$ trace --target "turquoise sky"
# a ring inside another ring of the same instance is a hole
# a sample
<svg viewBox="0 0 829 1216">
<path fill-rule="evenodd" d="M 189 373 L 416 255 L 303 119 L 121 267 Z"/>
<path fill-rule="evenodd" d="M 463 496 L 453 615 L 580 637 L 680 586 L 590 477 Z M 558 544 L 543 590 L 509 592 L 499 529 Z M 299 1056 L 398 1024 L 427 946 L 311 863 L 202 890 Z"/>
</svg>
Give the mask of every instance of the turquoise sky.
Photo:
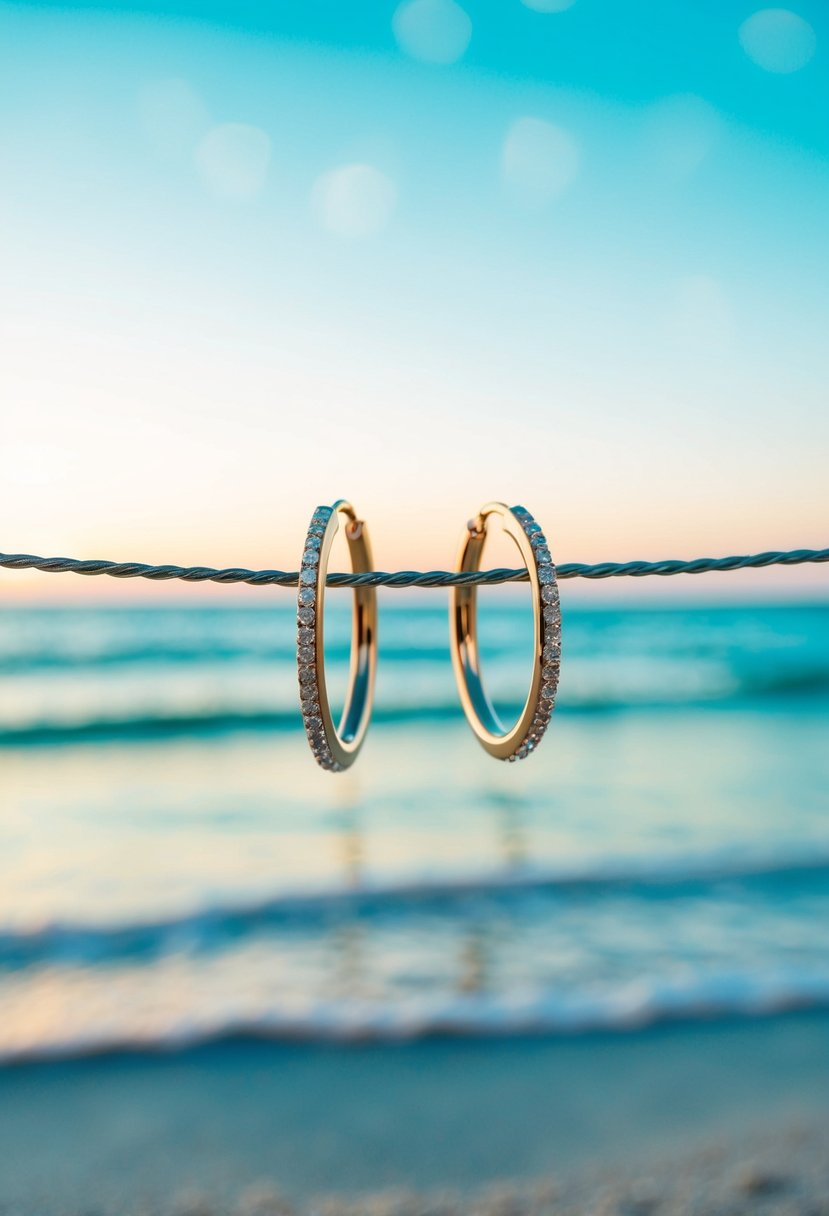
<svg viewBox="0 0 829 1216">
<path fill-rule="evenodd" d="M 826 543 L 826 458 L 829 442 L 829 11 L 823 3 L 767 10 L 750 3 L 620 3 L 616 0 L 409 1 L 402 4 L 145 3 L 141 5 L 0 5 L 0 441 L 5 459 L 0 488 L 1 548 L 195 562 L 295 565 L 307 515 L 317 502 L 350 495 L 372 524 L 382 567 L 451 563 L 460 526 L 483 499 L 523 501 L 544 523 L 560 560 L 690 555 Z M 819 586 L 820 572 L 781 578 Z M 30 594 L 44 582 L 13 577 Z"/>
</svg>

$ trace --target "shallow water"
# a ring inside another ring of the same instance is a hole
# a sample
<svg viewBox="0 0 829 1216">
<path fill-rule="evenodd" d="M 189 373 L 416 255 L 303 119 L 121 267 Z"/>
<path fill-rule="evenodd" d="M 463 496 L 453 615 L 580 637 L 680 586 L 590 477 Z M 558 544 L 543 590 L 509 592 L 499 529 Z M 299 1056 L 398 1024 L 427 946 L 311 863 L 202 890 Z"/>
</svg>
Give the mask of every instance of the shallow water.
<svg viewBox="0 0 829 1216">
<path fill-rule="evenodd" d="M 481 752 L 459 713 L 446 647 L 446 612 L 438 599 L 383 598 L 376 720 L 358 765 L 342 778 L 319 773 L 307 751 L 297 709 L 289 596 L 264 609 L 7 609 L 0 614 L 0 1059 L 178 1042 L 244 1031 L 315 1038 L 465 1033 L 569 1032 L 829 1003 L 829 848 L 827 714 L 829 707 L 829 610 L 823 607 L 569 609 L 565 614 L 562 684 L 552 728 L 539 753 L 518 765 L 499 765 Z M 503 597 L 484 612 L 486 674 L 508 714 L 522 695 L 527 654 L 526 606 Z M 344 684 L 348 617 L 333 613 L 327 623 L 334 683 Z"/>
</svg>

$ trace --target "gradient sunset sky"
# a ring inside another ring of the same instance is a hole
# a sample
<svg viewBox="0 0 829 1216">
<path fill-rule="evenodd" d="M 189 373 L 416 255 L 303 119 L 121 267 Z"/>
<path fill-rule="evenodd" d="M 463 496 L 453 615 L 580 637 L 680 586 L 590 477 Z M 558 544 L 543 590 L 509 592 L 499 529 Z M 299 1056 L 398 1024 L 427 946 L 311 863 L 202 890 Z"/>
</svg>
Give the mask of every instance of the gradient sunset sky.
<svg viewBox="0 0 829 1216">
<path fill-rule="evenodd" d="M 308 516 L 316 504 L 349 495 L 371 524 L 380 568 L 450 565 L 464 520 L 487 498 L 524 503 L 543 522 L 558 561 L 715 554 L 827 544 L 829 421 L 829 9 L 822 1 L 773 10 L 731 0 L 483 0 L 344 3 L 147 0 L 139 5 L 0 5 L 0 550 L 158 561 L 296 567 Z M 57 595 L 67 579 L 2 574 L 2 595 Z M 754 577 L 754 586 L 826 586 L 826 570 Z M 102 585 L 72 580 L 88 596 Z"/>
</svg>

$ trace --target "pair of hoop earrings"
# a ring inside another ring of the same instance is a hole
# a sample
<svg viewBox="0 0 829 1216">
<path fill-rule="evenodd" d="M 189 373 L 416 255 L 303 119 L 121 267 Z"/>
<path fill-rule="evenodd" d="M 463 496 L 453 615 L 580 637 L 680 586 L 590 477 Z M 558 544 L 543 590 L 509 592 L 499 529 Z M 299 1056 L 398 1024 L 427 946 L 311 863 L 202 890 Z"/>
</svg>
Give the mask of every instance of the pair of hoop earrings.
<svg viewBox="0 0 829 1216">
<path fill-rule="evenodd" d="M 523 507 L 493 502 L 486 504 L 466 526 L 455 569 L 466 572 L 479 571 L 490 519 L 496 515 L 520 552 L 528 570 L 533 602 L 534 659 L 529 693 L 517 722 L 510 728 L 503 727 L 483 684 L 477 638 L 477 587 L 469 584 L 450 589 L 450 645 L 457 685 L 466 717 L 483 748 L 497 759 L 512 761 L 525 757 L 537 747 L 547 727 L 554 706 L 560 667 L 561 615 L 555 568 L 541 528 Z M 299 686 L 304 725 L 311 750 L 324 770 L 339 772 L 353 764 L 365 737 L 372 710 L 377 658 L 377 603 L 375 587 L 356 587 L 353 593 L 352 634 L 348 691 L 339 725 L 335 727 L 326 688 L 323 641 L 323 608 L 329 553 L 343 517 L 352 568 L 355 573 L 372 570 L 372 556 L 366 523 L 358 518 L 351 503 L 340 499 L 331 507 L 319 506 L 312 517 L 305 542 L 299 578 L 297 653 Z"/>
</svg>

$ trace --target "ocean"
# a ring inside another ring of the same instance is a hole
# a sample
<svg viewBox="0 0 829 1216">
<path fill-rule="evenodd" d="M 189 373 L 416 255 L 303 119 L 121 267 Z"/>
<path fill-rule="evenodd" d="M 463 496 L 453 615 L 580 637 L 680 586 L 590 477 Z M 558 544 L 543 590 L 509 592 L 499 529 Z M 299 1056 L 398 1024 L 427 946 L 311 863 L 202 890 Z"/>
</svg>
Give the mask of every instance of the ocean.
<svg viewBox="0 0 829 1216">
<path fill-rule="evenodd" d="M 432 592 L 381 595 L 380 660 L 374 723 L 356 767 L 340 777 L 318 772 L 301 731 L 294 663 L 294 613 L 290 593 L 257 591 L 241 606 L 5 607 L 0 615 L 0 1063 L 126 1050 L 152 1051 L 241 1036 L 312 1040 L 396 1040 L 422 1036 L 587 1035 L 666 1021 L 753 1017 L 785 1009 L 829 1006 L 829 745 L 829 606 L 569 606 L 565 593 L 560 701 L 541 749 L 519 765 L 500 765 L 479 749 L 460 712 L 448 655 L 445 597 Z M 487 678 L 505 714 L 518 709 L 528 671 L 528 605 L 506 593 L 487 596 L 482 625 Z M 348 649 L 347 600 L 333 596 L 327 625 L 332 685 L 344 688 Z"/>
</svg>

